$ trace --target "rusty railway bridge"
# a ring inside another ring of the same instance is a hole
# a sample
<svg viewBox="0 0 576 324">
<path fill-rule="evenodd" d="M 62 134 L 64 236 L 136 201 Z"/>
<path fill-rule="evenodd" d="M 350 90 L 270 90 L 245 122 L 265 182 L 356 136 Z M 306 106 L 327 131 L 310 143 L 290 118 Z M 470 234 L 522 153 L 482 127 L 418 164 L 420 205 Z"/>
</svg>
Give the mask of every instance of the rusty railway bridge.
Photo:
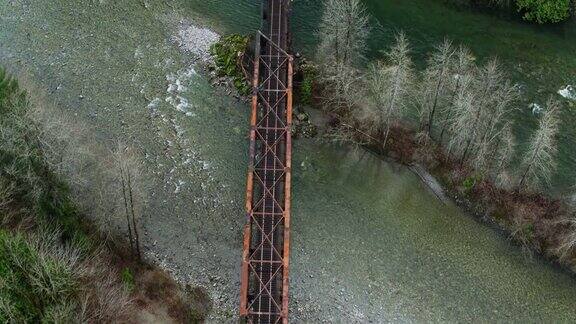
<svg viewBox="0 0 576 324">
<path fill-rule="evenodd" d="M 253 82 L 250 129 L 249 168 L 247 180 L 246 200 L 247 222 L 244 228 L 240 296 L 240 315 L 249 323 L 288 323 L 288 305 L 290 237 L 291 149 L 293 57 L 288 53 L 290 44 L 289 21 L 291 0 L 262 0 L 262 26 L 255 39 Z"/>
</svg>

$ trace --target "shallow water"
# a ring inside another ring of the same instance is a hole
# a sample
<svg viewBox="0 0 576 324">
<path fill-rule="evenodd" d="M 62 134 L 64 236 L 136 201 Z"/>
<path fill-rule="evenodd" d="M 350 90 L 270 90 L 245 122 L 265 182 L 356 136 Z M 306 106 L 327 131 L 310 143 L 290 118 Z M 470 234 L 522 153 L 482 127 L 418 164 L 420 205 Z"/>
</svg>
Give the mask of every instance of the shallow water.
<svg viewBox="0 0 576 324">
<path fill-rule="evenodd" d="M 223 29 L 227 28 L 217 16 L 204 13 L 216 2 L 208 0 L 174 11 L 158 3 L 146 11 L 139 1 L 80 4 L 61 1 L 17 1 L 0 4 L 0 61 L 19 71 L 27 70 L 38 84 L 48 91 L 49 99 L 96 127 L 97 138 L 105 142 L 119 137 L 137 148 L 145 163 L 141 169 L 149 178 L 149 209 L 143 220 L 147 256 L 170 269 L 179 279 L 209 287 L 216 306 L 211 321 L 222 322 L 236 315 L 243 206 L 247 152 L 248 106 L 211 87 L 198 68 L 191 70 L 191 58 L 177 50 L 168 39 L 177 32 L 179 18 L 204 15 L 203 22 Z M 446 207 L 428 191 L 415 175 L 403 168 L 385 163 L 366 152 L 325 145 L 311 141 L 297 141 L 295 145 L 291 285 L 291 313 L 295 322 L 436 321 L 484 321 L 551 322 L 572 320 L 576 314 L 576 279 L 541 260 L 530 260 L 504 237 L 450 205 Z M 241 1 L 236 8 L 251 13 L 247 18 L 235 20 L 243 30 L 255 28 L 251 18 L 257 16 L 257 6 Z M 234 14 L 234 6 L 221 6 L 221 13 Z"/>
</svg>

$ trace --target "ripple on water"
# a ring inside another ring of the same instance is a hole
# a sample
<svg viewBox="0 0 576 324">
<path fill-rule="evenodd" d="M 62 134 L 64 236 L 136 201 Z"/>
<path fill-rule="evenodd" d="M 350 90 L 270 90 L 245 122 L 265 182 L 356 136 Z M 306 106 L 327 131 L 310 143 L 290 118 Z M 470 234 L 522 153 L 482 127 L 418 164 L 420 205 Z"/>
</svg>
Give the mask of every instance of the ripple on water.
<svg viewBox="0 0 576 324">
<path fill-rule="evenodd" d="M 566 87 L 559 90 L 558 93 L 558 94 L 567 99 L 572 100 L 576 100 L 576 89 L 571 85 L 567 85 Z"/>
</svg>

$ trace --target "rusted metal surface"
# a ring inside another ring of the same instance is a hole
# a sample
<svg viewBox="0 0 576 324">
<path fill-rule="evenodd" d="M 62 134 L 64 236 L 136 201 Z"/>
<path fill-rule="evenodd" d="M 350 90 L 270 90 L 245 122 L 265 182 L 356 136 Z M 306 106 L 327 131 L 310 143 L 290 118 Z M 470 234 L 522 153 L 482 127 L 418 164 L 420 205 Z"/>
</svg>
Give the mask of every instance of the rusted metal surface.
<svg viewBox="0 0 576 324">
<path fill-rule="evenodd" d="M 243 251 L 242 256 L 240 313 L 249 323 L 288 323 L 288 305 L 290 238 L 291 144 L 292 110 L 292 88 L 293 58 L 288 53 L 289 32 L 288 28 L 289 8 L 290 0 L 268 0 L 263 3 L 263 31 L 257 34 L 254 64 L 249 163 L 247 179 L 246 201 L 247 221 L 244 230 Z"/>
</svg>

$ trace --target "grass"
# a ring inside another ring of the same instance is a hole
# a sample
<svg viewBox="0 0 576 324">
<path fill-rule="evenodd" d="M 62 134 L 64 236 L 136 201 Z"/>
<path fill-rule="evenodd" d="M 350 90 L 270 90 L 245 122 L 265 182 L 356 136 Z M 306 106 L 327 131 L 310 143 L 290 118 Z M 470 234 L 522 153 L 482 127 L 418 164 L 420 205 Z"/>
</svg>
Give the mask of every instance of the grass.
<svg viewBox="0 0 576 324">
<path fill-rule="evenodd" d="M 14 234 L 4 231 L 0 231 L 0 275 L 3 281 L 0 290 L 0 306 L 2 310 L 0 317 L 0 322 L 70 322 L 74 321 L 78 307 L 78 301 L 75 297 L 78 293 L 80 278 L 79 264 L 80 254 L 79 250 L 71 247 L 65 248 L 57 245 L 58 233 L 46 233 L 35 239 L 29 239 L 18 233 Z"/>
<path fill-rule="evenodd" d="M 135 286 L 135 283 L 134 276 L 130 268 L 126 267 L 121 271 L 121 278 L 122 282 L 127 290 L 130 291 L 134 290 Z"/>
</svg>

